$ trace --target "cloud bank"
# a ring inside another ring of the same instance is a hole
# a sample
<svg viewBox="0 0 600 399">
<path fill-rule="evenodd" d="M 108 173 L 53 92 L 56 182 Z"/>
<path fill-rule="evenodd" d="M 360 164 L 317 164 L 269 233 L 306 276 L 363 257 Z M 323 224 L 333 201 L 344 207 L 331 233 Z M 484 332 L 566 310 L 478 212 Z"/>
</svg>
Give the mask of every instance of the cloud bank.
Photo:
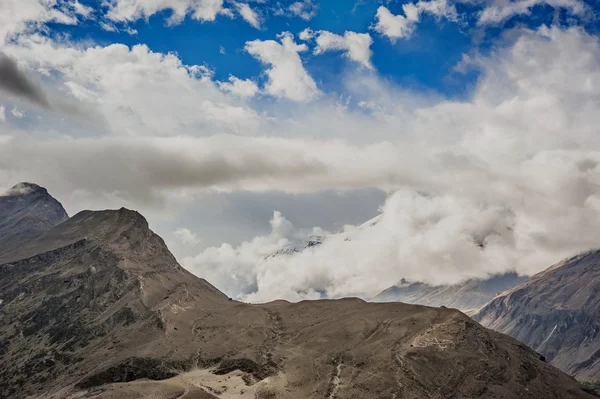
<svg viewBox="0 0 600 399">
<path fill-rule="evenodd" d="M 579 29 L 542 28 L 536 31 L 516 30 L 510 41 L 486 56 L 472 54 L 468 59 L 482 76 L 471 96 L 462 101 L 415 94 L 363 70 L 348 72 L 344 88 L 347 98 L 324 94 L 304 67 L 299 53 L 309 51 L 286 32 L 277 40 L 257 40 L 246 43 L 246 51 L 264 63 L 267 81 L 260 93 L 298 102 L 291 110 L 277 103 L 259 107 L 233 92 L 243 87 L 234 79 L 220 86 L 205 65 L 186 65 L 174 54 L 157 54 L 144 45 L 67 46 L 40 35 L 23 35 L 4 47 L 5 52 L 34 70 L 51 73 L 54 88 L 77 100 L 95 106 L 105 125 L 68 123 L 56 115 L 37 122 L 35 110 L 25 109 L 26 128 L 4 122 L 0 127 L 0 183 L 8 189 L 16 181 L 36 181 L 58 189 L 55 194 L 76 193 L 83 207 L 92 199 L 110 197 L 125 203 L 161 208 L 192 201 L 209 192 L 257 192 L 314 193 L 325 189 L 344 190 L 378 188 L 390 193 L 376 225 L 363 227 L 351 226 L 319 246 L 297 255 L 264 258 L 294 241 L 301 234 L 279 213 L 271 220 L 272 232 L 238 244 L 206 248 L 182 263 L 232 295 L 255 302 L 280 297 L 291 299 L 349 295 L 371 296 L 402 278 L 442 283 L 513 269 L 530 274 L 565 256 L 595 246 L 600 217 L 600 141 L 595 128 L 600 122 L 600 46 L 597 38 Z M 246 84 L 246 93 L 257 90 Z M 181 231 L 180 240 L 191 238 Z"/>
<path fill-rule="evenodd" d="M 296 300 L 310 298 L 348 296 L 370 297 L 402 278 L 435 284 L 454 283 L 469 278 L 515 270 L 524 274 L 532 274 L 567 256 L 598 246 L 596 234 L 600 220 L 600 142 L 594 132 L 599 117 L 597 111 L 600 99 L 600 47 L 597 39 L 578 29 L 543 28 L 535 32 L 526 31 L 513 45 L 477 62 L 485 73 L 471 102 L 445 102 L 418 110 L 413 120 L 403 120 L 414 135 L 389 151 L 407 163 L 384 160 L 382 164 L 391 165 L 395 178 L 405 171 L 405 180 L 392 180 L 391 186 L 406 186 L 392 191 L 376 223 L 363 226 L 348 226 L 340 233 L 327 238 L 324 243 L 290 255 L 267 256 L 297 241 L 299 235 L 289 226 L 282 231 L 274 228 L 270 235 L 257 237 L 238 246 L 226 245 L 209 248 L 182 261 L 187 268 L 207 278 L 231 295 L 257 302 L 281 298 Z M 271 223 L 279 226 L 283 216 L 276 213 Z"/>
</svg>

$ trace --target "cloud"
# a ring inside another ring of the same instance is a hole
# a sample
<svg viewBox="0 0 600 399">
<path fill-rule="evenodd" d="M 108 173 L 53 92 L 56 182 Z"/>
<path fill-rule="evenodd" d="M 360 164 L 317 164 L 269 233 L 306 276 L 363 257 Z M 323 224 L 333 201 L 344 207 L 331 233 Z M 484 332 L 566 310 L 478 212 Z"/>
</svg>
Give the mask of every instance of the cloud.
<svg viewBox="0 0 600 399">
<path fill-rule="evenodd" d="M 448 0 L 438 0 L 424 1 L 420 0 L 416 3 L 407 3 L 402 6 L 404 15 L 394 15 L 384 6 L 379 7 L 376 14 L 376 22 L 373 26 L 373 29 L 382 35 L 387 37 L 393 42 L 399 39 L 406 39 L 412 36 L 423 13 L 427 13 L 440 18 L 445 18 L 455 22 L 458 17 L 455 6 L 448 4 Z"/>
<path fill-rule="evenodd" d="M 204 130 L 213 133 L 251 133 L 260 122 L 261 116 L 239 100 L 223 93 L 212 80 L 212 71 L 204 65 L 186 65 L 174 54 L 153 53 L 145 44 L 129 47 L 119 44 L 105 46 L 83 47 L 60 45 L 44 36 L 34 35 L 25 37 L 5 48 L 6 52 L 33 70 L 45 70 L 55 74 L 53 91 L 62 93 L 62 102 L 70 99 L 82 109 L 93 109 L 98 116 L 91 127 L 91 131 L 107 128 L 115 134 L 144 135 L 176 133 L 189 134 Z M 67 126 L 60 127 L 65 134 Z"/>
<path fill-rule="evenodd" d="M 324 94 L 304 103 L 245 101 L 219 88 L 206 65 L 186 65 L 174 54 L 159 54 L 144 46 L 72 46 L 39 36 L 22 36 L 5 51 L 32 70 L 50 70 L 54 89 L 92 103 L 105 119 L 105 125 L 73 121 L 26 108 L 28 127 L 10 120 L 0 125 L 0 186 L 10 187 L 17 181 L 37 181 L 68 196 L 73 207 L 129 206 L 140 209 L 171 209 L 174 214 L 207 195 L 233 193 L 318 193 L 324 190 L 350 190 L 378 188 L 390 194 L 374 226 L 348 226 L 322 245 L 298 256 L 263 261 L 263 256 L 296 240 L 303 233 L 284 222 L 283 214 L 275 217 L 271 231 L 246 240 L 247 244 L 215 245 L 184 262 L 194 273 L 209 279 L 232 295 L 252 300 L 348 295 L 370 296 L 403 277 L 435 283 L 450 282 L 512 268 L 525 274 L 538 271 L 561 258 L 595 246 L 600 218 L 600 140 L 595 129 L 600 123 L 600 45 L 596 37 L 576 28 L 543 27 L 534 31 L 520 29 L 487 55 L 474 56 L 482 75 L 470 96 L 456 100 L 420 94 L 401 88 L 369 71 L 347 70 L 343 84 L 344 99 Z M 289 84 L 305 71 L 297 51 L 308 51 L 287 34 L 278 41 L 255 41 L 255 56 L 265 62 L 272 96 L 290 98 Z M 199 233 L 188 219 L 165 230 L 168 235 L 181 225 Z M 251 208 L 234 216 L 240 219 L 254 214 Z M 294 98 L 307 98 L 316 85 Z"/>
<path fill-rule="evenodd" d="M 5 107 L 2 105 L 0 105 L 0 122 L 2 122 L 6 121 L 6 116 Z"/>
<path fill-rule="evenodd" d="M 71 8 L 74 13 L 81 16 L 85 18 L 90 18 L 93 13 L 94 9 L 91 7 L 82 4 L 77 0 L 67 3 L 67 7 Z"/>
<path fill-rule="evenodd" d="M 498 24 L 511 18 L 518 15 L 530 14 L 533 7 L 540 5 L 547 5 L 557 9 L 565 9 L 569 14 L 583 18 L 588 7 L 583 2 L 576 0 L 521 0 L 508 2 L 495 0 L 489 5 L 483 9 L 479 16 L 478 25 L 494 24 Z"/>
<path fill-rule="evenodd" d="M 289 12 L 293 15 L 299 17 L 304 20 L 308 21 L 315 17 L 319 10 L 319 5 L 312 0 L 303 0 L 301 1 L 297 1 L 291 4 L 288 8 Z"/>
<path fill-rule="evenodd" d="M 13 59 L 0 52 L 0 89 L 13 95 L 34 103 L 45 108 L 51 108 L 45 95 L 41 89 L 33 83 L 17 65 Z"/>
<path fill-rule="evenodd" d="M 321 30 L 316 32 L 306 29 L 300 33 L 300 39 L 307 40 L 315 38 L 316 46 L 313 53 L 317 55 L 329 51 L 344 51 L 344 55 L 351 60 L 358 63 L 368 69 L 373 69 L 371 62 L 372 51 L 370 47 L 373 42 L 371 36 L 367 33 L 362 34 L 349 31 L 346 31 L 343 36 L 326 31 Z"/>
<path fill-rule="evenodd" d="M 228 293 L 249 301 L 260 302 L 280 298 L 291 300 L 316 299 L 322 296 L 335 297 L 354 295 L 365 297 L 374 295 L 402 278 L 435 283 L 457 282 L 462 279 L 512 268 L 519 256 L 534 255 L 526 250 L 521 253 L 516 249 L 514 215 L 502 207 L 472 203 L 468 200 L 449 196 L 427 197 L 410 190 L 399 190 L 390 196 L 382 208 L 379 216 L 371 222 L 360 226 L 348 226 L 340 233 L 326 236 L 321 245 L 308 247 L 300 252 L 268 256 L 294 244 L 298 234 L 284 217 L 276 212 L 271 222 L 273 228 L 269 236 L 259 236 L 236 247 L 226 244 L 205 249 L 198 256 L 185 258 L 182 262 L 186 268 L 213 281 Z M 241 277 L 230 280 L 226 278 L 230 273 Z M 485 270 L 481 270 L 481 265 L 491 265 Z M 284 223 L 286 228 L 277 227 Z"/>
<path fill-rule="evenodd" d="M 148 18 L 155 14 L 165 10 L 171 11 L 171 14 L 167 20 L 168 24 L 173 25 L 181 23 L 186 16 L 190 15 L 193 19 L 201 21 L 214 21 L 219 14 L 227 12 L 223 5 L 223 0 L 108 0 L 109 8 L 105 18 L 117 22 L 130 22 L 144 18 Z"/>
<path fill-rule="evenodd" d="M 259 236 L 236 247 L 226 243 L 218 247 L 211 247 L 194 257 L 186 258 L 182 262 L 187 269 L 197 273 L 202 273 L 226 293 L 233 296 L 237 296 L 244 292 L 254 292 L 258 289 L 255 268 L 257 263 L 269 255 L 288 244 L 294 229 L 290 222 L 282 216 L 280 212 L 275 211 L 270 221 L 271 233 L 266 236 Z"/>
<path fill-rule="evenodd" d="M 73 25 L 78 22 L 78 15 L 85 17 L 89 16 L 88 8 L 82 5 L 77 1 L 68 0 L 60 2 L 56 0 L 2 0 L 0 3 L 0 46 L 4 43 L 18 34 L 27 31 L 32 31 L 40 27 L 40 25 L 50 22 L 62 24 Z"/>
<path fill-rule="evenodd" d="M 235 3 L 238 11 L 242 18 L 252 26 L 257 29 L 261 29 L 261 18 L 258 13 L 251 8 L 247 3 Z"/>
<path fill-rule="evenodd" d="M 411 117 L 393 118 L 399 103 L 382 103 L 375 114 L 382 116 L 379 120 L 397 126 L 399 136 L 389 150 L 399 161 L 395 166 L 381 148 L 370 161 L 390 166 L 390 173 L 398 177 L 405 171 L 404 179 L 390 181 L 390 195 L 375 222 L 362 226 L 347 226 L 338 234 L 327 238 L 323 244 L 293 255 L 270 257 L 265 254 L 285 247 L 298 238 L 296 231 L 258 236 L 238 246 L 224 244 L 220 247 L 212 247 L 184 260 L 184 264 L 195 273 L 213 280 L 231 295 L 250 301 L 262 301 L 280 298 L 295 300 L 328 296 L 372 296 L 402 278 L 436 284 L 457 282 L 465 279 L 513 270 L 526 274 L 538 272 L 560 259 L 597 246 L 597 227 L 600 220 L 600 141 L 593 131 L 600 119 L 597 112 L 600 101 L 600 44 L 597 38 L 575 28 L 564 30 L 544 27 L 536 31 L 523 31 L 513 44 L 479 60 L 484 75 L 469 102 L 443 101 L 436 105 L 421 107 Z M 371 165 L 359 156 L 347 162 L 366 167 Z M 226 281 L 225 275 L 236 269 L 238 278 Z M 376 124 L 371 131 L 377 132 L 384 125 Z M 337 172 L 343 168 L 340 163 L 331 169 Z M 377 176 L 385 175 L 384 169 L 378 169 Z"/>
<path fill-rule="evenodd" d="M 20 110 L 15 107 L 13 107 L 11 111 L 11 113 L 14 117 L 18 119 L 22 119 L 25 115 L 25 113 L 24 112 Z"/>
<path fill-rule="evenodd" d="M 272 40 L 261 41 L 257 40 L 246 42 L 245 50 L 251 55 L 271 67 L 265 71 L 268 79 L 263 91 L 273 96 L 281 98 L 286 98 L 295 101 L 307 101 L 317 97 L 320 93 L 315 82 L 305 69 L 298 53 L 309 50 L 305 44 L 296 44 L 293 35 L 287 31 L 278 36 L 279 42 Z"/>
<path fill-rule="evenodd" d="M 0 51 L 0 91 L 7 93 L 19 100 L 23 100 L 49 111 L 56 111 L 62 114 L 70 114 L 71 116 L 88 118 L 91 112 L 83 108 L 75 102 L 66 101 L 57 95 L 49 96 L 43 88 L 41 84 L 34 83 L 26 73 L 17 64 L 15 60 Z M 12 113 L 15 117 L 20 118 L 24 117 L 24 112 L 20 111 L 13 107 Z M 41 68 L 42 71 L 47 74 L 47 70 Z M 75 96 L 79 101 L 82 97 Z M 68 81 L 65 85 L 69 85 Z"/>
<path fill-rule="evenodd" d="M 66 140 L 39 140 L 20 134 L 2 144 L 0 152 L 6 165 L 23 172 L 35 173 L 35 165 L 27 166 L 26 158 L 48 163 L 40 181 L 57 176 L 72 186 L 100 196 L 110 192 L 120 192 L 124 200 L 134 200 L 140 203 L 160 203 L 173 194 L 173 190 L 207 190 L 228 192 L 243 190 L 262 192 L 274 190 L 296 193 L 308 193 L 328 189 L 358 189 L 366 187 L 387 187 L 413 181 L 416 177 L 407 171 L 402 160 L 397 159 L 400 150 L 394 145 L 383 143 L 364 146 L 350 145 L 339 140 L 331 141 L 266 137 L 246 137 L 230 135 L 216 135 L 204 138 L 182 137 L 112 137 Z M 370 166 L 365 165 L 371 159 L 379 159 Z"/>
<path fill-rule="evenodd" d="M 249 79 L 242 80 L 234 76 L 230 76 L 228 82 L 217 82 L 220 89 L 224 91 L 229 92 L 237 96 L 244 98 L 249 98 L 255 96 L 259 91 L 259 89 L 255 82 Z"/>
<path fill-rule="evenodd" d="M 173 235 L 177 238 L 179 242 L 185 245 L 194 245 L 198 244 L 201 240 L 197 237 L 197 235 L 190 230 L 186 228 L 179 228 L 174 231 Z"/>
</svg>

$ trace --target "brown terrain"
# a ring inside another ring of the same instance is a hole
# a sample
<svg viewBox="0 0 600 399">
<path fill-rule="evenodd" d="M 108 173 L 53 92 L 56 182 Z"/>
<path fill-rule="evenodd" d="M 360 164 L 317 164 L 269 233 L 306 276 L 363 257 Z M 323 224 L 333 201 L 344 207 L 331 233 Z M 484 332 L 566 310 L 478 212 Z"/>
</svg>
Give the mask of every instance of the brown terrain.
<svg viewBox="0 0 600 399">
<path fill-rule="evenodd" d="M 497 297 L 479 311 L 474 318 L 485 326 L 515 337 L 544 355 L 549 362 L 566 372 L 583 380 L 600 380 L 600 251 L 591 251 L 561 262 L 532 277 L 526 282 Z"/>
<path fill-rule="evenodd" d="M 356 298 L 291 303 L 280 301 L 255 306 L 231 300 L 203 279 L 194 276 L 178 265 L 161 238 L 150 230 L 146 221 L 138 212 L 122 209 L 111 211 L 85 211 L 41 233 L 36 232 L 25 245 L 0 249 L 0 398 L 10 398 L 314 398 L 591 398 L 573 378 L 541 360 L 539 354 L 511 337 L 486 329 L 457 310 L 396 303 L 368 303 Z"/>
</svg>

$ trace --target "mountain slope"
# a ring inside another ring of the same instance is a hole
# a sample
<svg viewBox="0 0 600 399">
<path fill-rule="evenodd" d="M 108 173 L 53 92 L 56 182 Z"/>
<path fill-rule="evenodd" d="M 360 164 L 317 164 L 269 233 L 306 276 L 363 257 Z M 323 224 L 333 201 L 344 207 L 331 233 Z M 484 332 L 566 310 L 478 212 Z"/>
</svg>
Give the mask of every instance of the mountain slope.
<svg viewBox="0 0 600 399">
<path fill-rule="evenodd" d="M 141 345 L 147 341 L 162 344 L 169 325 L 164 313 L 177 308 L 182 301 L 195 300 L 210 308 L 221 302 L 229 302 L 225 296 L 205 281 L 197 278 L 179 266 L 161 239 L 149 229 L 144 218 L 135 212 L 122 209 L 118 211 L 82 212 L 47 232 L 10 255 L 13 261 L 0 265 L 0 345 L 1 364 L 11 366 L 0 368 L 0 390 L 7 398 L 19 392 L 35 392 L 39 389 L 48 390 L 75 383 L 82 376 L 106 362 L 106 355 L 112 361 L 134 356 L 146 356 L 142 352 L 150 349 L 155 356 L 163 356 L 172 349 L 165 345 L 161 348 Z M 183 358 L 190 356 L 194 351 L 188 348 Z M 170 357 L 177 360 L 176 353 Z"/>
<path fill-rule="evenodd" d="M 459 284 L 453 285 L 432 286 L 424 283 L 412 283 L 404 281 L 383 291 L 371 300 L 375 302 L 400 302 L 433 306 L 443 306 L 455 308 L 465 311 L 476 309 L 487 303 L 497 295 L 527 280 L 527 277 L 521 276 L 513 272 L 494 276 L 487 279 L 471 279 Z"/>
<path fill-rule="evenodd" d="M 8 256 L 11 260 L 0 265 L 0 398 L 121 398 L 148 397 L 151 393 L 157 398 L 298 398 L 311 397 L 334 398 L 448 397 L 477 398 L 589 398 L 569 376 L 540 360 L 538 354 L 513 339 L 484 328 L 456 310 L 393 303 L 375 304 L 353 299 L 291 303 L 280 301 L 256 306 L 232 301 L 208 283 L 179 267 L 160 237 L 153 233 L 140 213 L 122 209 L 116 211 L 82 212 L 55 227 Z"/>
<path fill-rule="evenodd" d="M 46 189 L 31 183 L 19 183 L 13 187 L 4 195 L 0 196 L 0 259 L 11 250 L 68 219 L 68 215 L 60 203 L 50 195 Z"/>
<path fill-rule="evenodd" d="M 497 297 L 479 311 L 474 318 L 486 327 L 511 335 L 544 355 L 550 362 L 564 371 L 579 378 L 596 380 L 600 379 L 600 251 L 592 251 L 563 261 L 532 277 L 526 282 Z"/>
</svg>

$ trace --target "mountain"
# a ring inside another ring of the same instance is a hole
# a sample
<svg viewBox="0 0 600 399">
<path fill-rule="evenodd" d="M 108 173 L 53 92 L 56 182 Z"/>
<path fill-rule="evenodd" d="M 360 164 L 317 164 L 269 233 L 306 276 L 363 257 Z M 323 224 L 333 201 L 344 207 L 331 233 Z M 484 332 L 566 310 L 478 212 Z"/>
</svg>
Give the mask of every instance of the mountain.
<svg viewBox="0 0 600 399">
<path fill-rule="evenodd" d="M 301 239 L 290 242 L 289 244 L 271 254 L 266 257 L 267 258 L 292 255 L 296 253 L 299 253 L 309 248 L 321 245 L 327 237 L 325 236 L 311 235 L 305 239 Z"/>
<path fill-rule="evenodd" d="M 81 212 L 4 257 L 10 260 L 0 266 L 0 364 L 0 393 L 5 397 L 55 391 L 74 384 L 103 366 L 126 364 L 132 360 L 141 377 L 164 376 L 164 364 L 188 363 L 197 354 L 194 339 L 187 341 L 193 325 L 188 325 L 177 332 L 178 315 L 191 304 L 201 305 L 204 312 L 210 312 L 220 304 L 229 304 L 228 298 L 205 281 L 194 276 L 178 265 L 161 238 L 150 230 L 145 219 L 137 212 L 121 209 L 117 211 Z M 149 355 L 162 361 L 146 367 L 143 362 Z M 83 385 L 95 385 L 94 381 L 106 382 L 100 377 L 90 377 Z M 174 339 L 177 345 L 169 343 Z"/>
<path fill-rule="evenodd" d="M 563 261 L 532 277 L 526 282 L 517 286 L 494 299 L 477 313 L 473 318 L 485 326 L 512 336 L 543 354 L 548 361 L 562 370 L 583 380 L 600 380 L 600 251 L 591 251 Z"/>
<path fill-rule="evenodd" d="M 408 282 L 403 279 L 400 284 L 391 287 L 383 291 L 371 300 L 375 302 L 400 302 L 433 306 L 444 306 L 458 309 L 467 312 L 478 308 L 486 304 L 497 295 L 525 281 L 529 278 L 512 272 L 493 276 L 486 279 L 470 279 L 460 284 L 433 286 L 418 282 Z"/>
<path fill-rule="evenodd" d="M 539 354 L 510 337 L 484 328 L 457 310 L 395 303 L 368 303 L 356 298 L 291 303 L 284 301 L 253 305 L 232 301 L 206 281 L 189 273 L 178 264 L 160 237 L 151 231 L 145 218 L 134 210 L 82 211 L 5 255 L 0 270 L 0 398 L 9 398 L 237 398 L 483 398 L 591 398 L 575 380 L 539 359 Z"/>
<path fill-rule="evenodd" d="M 0 249 L 1 247 L 0 258 L 12 248 L 17 247 L 26 241 L 46 231 L 68 219 L 68 215 L 60 203 L 50 195 L 46 189 L 35 184 L 29 183 L 19 183 L 0 197 Z"/>
</svg>

